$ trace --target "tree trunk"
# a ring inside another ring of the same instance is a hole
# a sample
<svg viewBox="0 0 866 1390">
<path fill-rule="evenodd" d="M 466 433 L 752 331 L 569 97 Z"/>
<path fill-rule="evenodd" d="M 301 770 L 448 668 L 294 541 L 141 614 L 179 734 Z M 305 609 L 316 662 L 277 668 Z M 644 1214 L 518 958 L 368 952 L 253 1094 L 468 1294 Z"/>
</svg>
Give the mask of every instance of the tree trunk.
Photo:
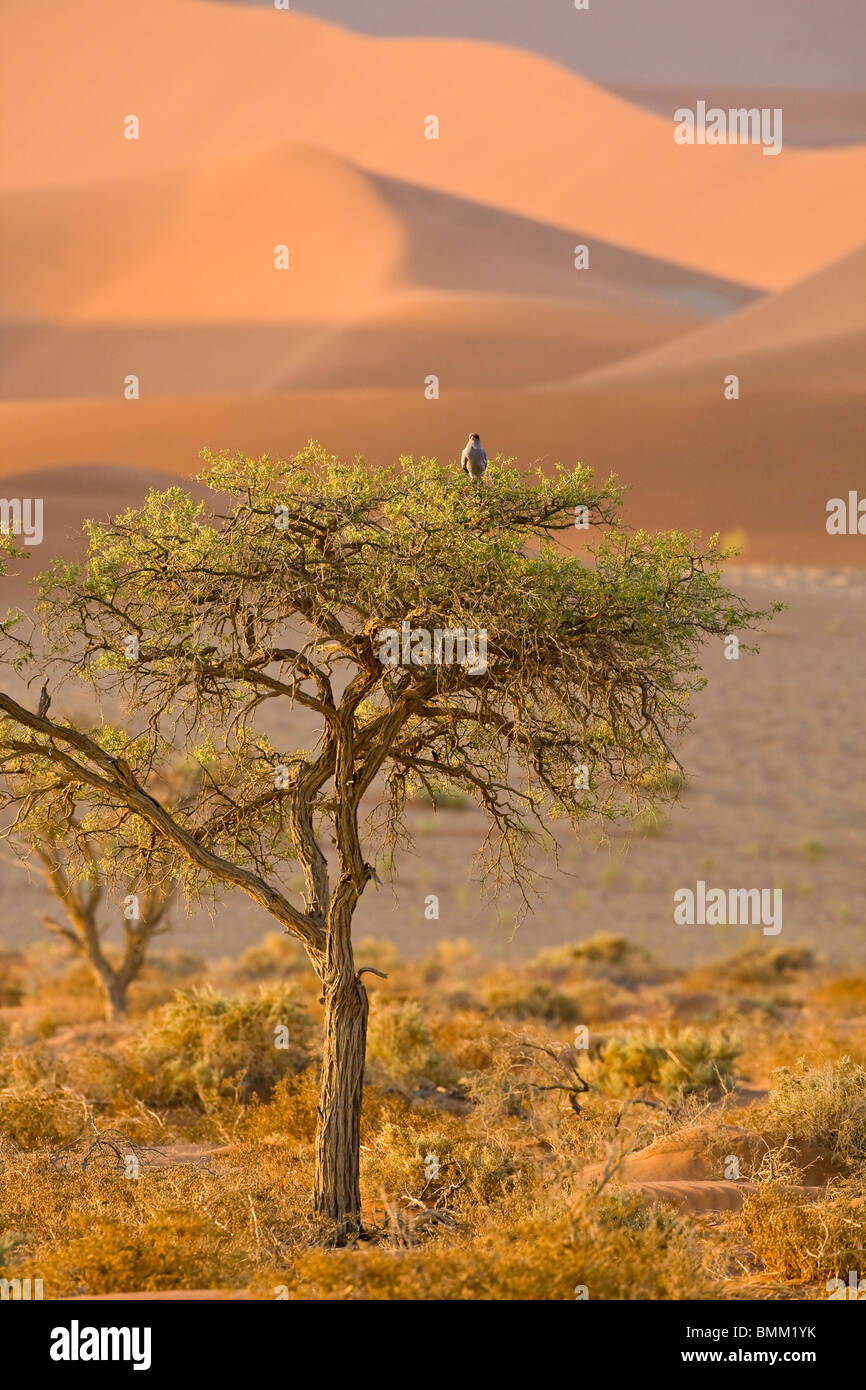
<svg viewBox="0 0 866 1390">
<path fill-rule="evenodd" d="M 326 978 L 324 989 L 325 1014 L 322 1076 L 316 1140 L 315 1212 L 337 1223 L 339 1237 L 360 1230 L 361 1205 L 359 1168 L 360 1162 L 360 1135 L 368 1012 L 367 992 L 351 970 L 335 979 Z"/>
<path fill-rule="evenodd" d="M 127 986 L 125 981 L 110 972 L 97 971 L 105 1002 L 105 1017 L 109 1022 L 126 1015 L 127 1008 Z"/>
<path fill-rule="evenodd" d="M 360 1229 L 360 1134 L 368 1015 L 369 1009 L 366 989 L 356 976 L 351 936 L 352 919 L 359 895 L 350 872 L 343 874 L 330 903 L 323 967 L 324 1036 L 321 1086 L 317 1128 L 314 1209 L 317 1215 L 336 1223 L 338 1240 Z"/>
<path fill-rule="evenodd" d="M 92 974 L 100 989 L 103 997 L 105 1020 L 110 1022 L 125 1015 L 127 1010 L 127 982 L 120 973 L 114 971 L 100 950 L 92 951 L 86 945 L 82 948 L 88 960 Z"/>
</svg>

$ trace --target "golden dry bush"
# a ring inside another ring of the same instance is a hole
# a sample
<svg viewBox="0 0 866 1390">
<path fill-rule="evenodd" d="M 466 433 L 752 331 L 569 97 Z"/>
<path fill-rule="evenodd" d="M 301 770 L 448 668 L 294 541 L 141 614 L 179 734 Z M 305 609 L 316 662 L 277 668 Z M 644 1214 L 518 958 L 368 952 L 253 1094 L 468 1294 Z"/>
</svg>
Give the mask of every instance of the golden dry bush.
<svg viewBox="0 0 866 1390">
<path fill-rule="evenodd" d="M 269 1094 L 280 1078 L 300 1070 L 309 1060 L 308 1046 L 313 1024 L 294 988 L 285 986 L 260 986 L 257 994 L 242 998 L 225 997 L 208 988 L 176 993 L 174 1000 L 162 1007 L 132 1049 L 137 1061 L 153 1079 L 148 1104 L 167 1105 L 199 1102 L 205 1109 L 226 1094 L 244 1100 L 256 1093 Z"/>
<path fill-rule="evenodd" d="M 73 1097 L 58 1091 L 50 1093 L 37 1086 L 18 1085 L 4 1089 L 0 1094 L 0 1135 L 22 1150 L 41 1150 L 57 1148 L 71 1141 L 81 1131 L 83 1120 L 82 1107 Z"/>
<path fill-rule="evenodd" d="M 737 1224 L 765 1269 L 784 1278 L 806 1283 L 830 1277 L 847 1277 L 848 1271 L 866 1269 L 866 1204 L 863 1189 L 845 1185 L 818 1201 L 809 1201 L 776 1182 L 768 1182 L 746 1198 Z"/>
<path fill-rule="evenodd" d="M 866 1017 L 866 973 L 853 973 L 823 982 L 814 992 L 813 998 L 818 1006 L 843 1017 L 857 1016 L 862 1018 Z"/>
<path fill-rule="evenodd" d="M 854 1164 L 866 1162 L 866 1067 L 847 1056 L 815 1066 L 802 1057 L 793 1068 L 783 1067 L 774 1073 L 770 1092 L 765 1105 L 765 1114 L 771 1128 L 798 1138 L 825 1145 L 843 1163 Z"/>
<path fill-rule="evenodd" d="M 118 1220 L 75 1217 L 62 1245 L 38 1247 L 28 1252 L 27 1262 L 14 1271 L 20 1276 L 33 1268 L 43 1280 L 47 1297 L 139 1291 L 152 1292 L 169 1289 L 235 1287 L 249 1274 L 249 1262 L 232 1245 L 232 1237 L 213 1221 L 189 1211 L 180 1210 L 133 1228 Z"/>
<path fill-rule="evenodd" d="M 302 948 L 296 940 L 285 932 L 268 932 L 262 940 L 242 951 L 233 967 L 233 972 L 238 980 L 258 980 L 305 972 L 306 962 Z"/>
<path fill-rule="evenodd" d="M 499 971 L 482 982 L 482 996 L 487 1007 L 494 1017 L 511 1018 L 517 1020 L 535 1019 L 554 1025 L 564 1025 L 586 1020 L 586 1009 L 577 995 L 568 993 L 544 981 L 524 979 L 512 972 Z"/>
<path fill-rule="evenodd" d="M 370 1016 L 367 1047 L 368 1070 L 375 1080 L 391 1083 L 401 1089 L 410 1091 L 426 1086 L 450 1086 L 458 1080 L 458 1071 L 452 1059 L 435 1046 L 430 1025 L 417 1000 L 387 1001 L 376 998 Z"/>
<path fill-rule="evenodd" d="M 261 1272 L 252 1285 L 254 1296 L 273 1299 L 282 1285 L 289 1298 L 303 1300 L 591 1300 L 690 1299 L 708 1297 L 712 1289 L 701 1270 L 698 1244 L 684 1221 L 660 1209 L 645 1210 L 625 1199 L 613 1199 L 597 1212 L 543 1213 L 494 1229 L 474 1238 L 436 1239 L 420 1247 L 400 1250 L 378 1247 L 301 1253 L 288 1269 Z"/>
<path fill-rule="evenodd" d="M 312 1144 L 315 1134 L 318 1099 L 318 1082 L 317 1069 L 311 1066 L 296 1075 L 282 1078 L 277 1082 L 268 1103 L 260 1103 L 255 1096 L 239 1120 L 238 1134 L 251 1142 L 266 1143 L 304 1142 Z"/>
<path fill-rule="evenodd" d="M 407 1112 L 395 1121 L 386 1121 L 376 1135 L 371 1137 L 362 1156 L 362 1175 L 366 1190 L 416 1209 L 426 1207 L 464 1214 L 480 1204 L 490 1204 L 516 1189 L 519 1169 L 506 1143 L 493 1136 L 480 1140 L 468 1134 L 464 1122 L 458 1117 L 419 1110 Z"/>
</svg>

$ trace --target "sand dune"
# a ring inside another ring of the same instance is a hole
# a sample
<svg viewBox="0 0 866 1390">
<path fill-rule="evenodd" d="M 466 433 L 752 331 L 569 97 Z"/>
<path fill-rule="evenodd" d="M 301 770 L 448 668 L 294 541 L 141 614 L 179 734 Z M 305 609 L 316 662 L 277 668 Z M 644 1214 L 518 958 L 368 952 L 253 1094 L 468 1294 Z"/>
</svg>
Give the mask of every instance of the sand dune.
<svg viewBox="0 0 866 1390">
<path fill-rule="evenodd" d="M 423 380 L 412 390 L 293 391 L 259 396 L 239 395 L 0 403 L 6 477 L 72 464 L 122 464 L 182 477 L 196 472 L 204 445 L 286 457 L 314 436 L 336 452 L 386 463 L 406 452 L 456 461 L 469 430 L 480 430 L 489 453 L 515 456 L 522 464 L 585 461 L 601 476 L 614 469 L 631 485 L 625 512 L 632 525 L 747 532 L 746 560 L 848 567 L 866 565 L 862 538 L 826 534 L 826 498 L 843 495 L 862 478 L 862 400 L 856 393 L 825 386 L 806 391 L 759 386 L 734 402 L 724 400 L 722 383 L 678 387 L 674 377 L 664 391 L 655 385 L 597 386 L 570 389 L 494 390 L 453 388 L 445 381 L 440 400 L 425 400 Z"/>
<path fill-rule="evenodd" d="M 778 1149 L 785 1144 L 785 1136 L 764 1135 L 730 1126 L 716 1130 L 694 1126 L 658 1138 L 646 1148 L 625 1157 L 616 1180 L 634 1190 L 645 1203 L 669 1202 L 691 1215 L 712 1211 L 735 1211 L 740 1209 L 745 1196 L 758 1190 L 758 1185 L 749 1179 L 770 1149 Z M 792 1185 L 785 1190 L 814 1200 L 823 1195 L 827 1184 L 842 1172 L 827 1149 L 798 1139 L 789 1143 L 786 1156 L 800 1168 L 805 1185 Z M 742 1179 L 726 1179 L 723 1171 L 731 1155 L 740 1161 Z M 602 1176 L 603 1164 L 592 1164 L 583 1169 L 583 1182 L 590 1183 Z"/>
<path fill-rule="evenodd" d="M 619 0 L 615 6 L 595 5 L 577 14 L 560 0 L 533 0 L 533 4 L 503 4 L 501 0 L 438 0 L 434 7 L 407 5 L 405 0 L 381 0 L 360 7 L 355 0 L 292 0 L 293 8 L 372 34 L 445 34 L 492 40 L 534 50 L 601 82 L 651 81 L 677 82 L 687 75 L 713 85 L 738 80 L 761 86 L 780 81 L 798 88 L 818 82 L 830 89 L 862 83 L 863 11 L 857 0 L 823 0 L 820 10 L 809 0 L 737 0 L 728 0 L 723 9 L 694 4 L 694 0 L 665 0 L 664 6 L 648 7 L 644 0 Z M 268 0 L 230 0 L 234 4 L 256 6 Z"/>
<path fill-rule="evenodd" d="M 365 168 L 484 203 L 712 274 L 757 286 L 780 288 L 844 255 L 861 240 L 862 215 L 852 190 L 862 186 L 866 150 L 791 151 L 767 159 L 756 146 L 677 147 L 669 120 L 646 113 L 551 62 L 507 47 L 450 40 L 362 38 L 298 14 L 202 5 L 194 0 L 154 0 L 147 10 L 95 0 L 57 6 L 47 27 L 40 10 L 17 0 L 3 20 L 3 184 L 10 188 L 33 188 L 154 173 L 284 140 L 312 144 Z M 140 140 L 123 139 L 123 118 L 130 113 L 140 117 Z M 424 139 L 424 120 L 432 112 L 440 121 L 440 140 Z M 348 262 L 356 266 L 351 227 L 340 227 Z M 208 266 L 208 221 L 198 226 L 204 268 Z M 466 93 L 482 87 L 486 100 L 467 102 Z M 312 208 L 310 219 L 328 235 Z"/>
<path fill-rule="evenodd" d="M 405 230 L 366 175 L 338 158 L 293 144 L 229 155 L 192 167 L 138 177 L 125 183 L 108 181 L 17 193 L 4 199 L 2 245 L 7 272 L 4 295 L 6 318 L 56 318 L 90 324 L 280 322 L 299 319 L 340 320 L 377 301 L 382 289 L 396 281 L 405 245 Z M 289 246 L 289 270 L 275 269 L 275 246 Z"/>
<path fill-rule="evenodd" d="M 701 321 L 683 314 L 647 311 L 638 303 L 629 311 L 600 302 L 572 303 L 519 296 L 451 295 L 411 292 L 387 297 L 380 308 L 340 323 L 301 320 L 279 324 L 247 324 L 9 325 L 2 332 L 3 364 L 0 368 L 0 397 L 9 400 L 67 397 L 120 397 L 129 371 L 138 376 L 142 393 L 151 396 L 205 395 L 297 389 L 411 388 L 434 371 L 444 389 L 456 386 L 495 389 L 540 384 L 563 373 L 583 373 L 655 345 Z"/>
<path fill-rule="evenodd" d="M 0 251 L 8 276 L 0 392 L 5 398 L 115 396 L 133 370 L 148 394 L 204 394 L 304 387 L 409 386 L 432 370 L 453 385 L 522 386 L 599 367 L 670 339 L 753 301 L 747 288 L 603 244 L 593 246 L 590 271 L 574 271 L 574 234 L 393 180 L 377 179 L 331 156 L 297 146 L 284 146 L 116 184 L 102 183 L 7 194 L 2 201 Z M 274 247 L 291 246 L 289 272 L 274 269 Z M 345 226 L 352 226 L 353 257 L 346 258 Z M 50 245 L 57 225 L 65 229 L 61 244 Z"/>
<path fill-rule="evenodd" d="M 357 309 L 380 306 L 383 293 L 415 289 L 560 300 L 606 307 L 619 313 L 665 316 L 674 328 L 742 308 L 757 296 L 745 286 L 600 242 L 592 243 L 590 270 L 576 272 L 573 252 L 582 235 L 423 187 L 367 173 L 347 161 L 302 145 L 283 144 L 136 178 L 1 194 L 0 249 L 6 271 L 3 293 L 4 317 L 20 322 L 64 321 L 102 326 L 160 323 L 259 323 L 330 319 L 342 323 Z M 290 271 L 283 276 L 275 270 L 273 249 L 281 237 L 290 247 Z"/>
<path fill-rule="evenodd" d="M 756 385 L 796 391 L 822 386 L 863 391 L 866 381 L 863 364 L 866 330 L 866 247 L 860 247 L 842 260 L 777 295 L 769 295 L 720 322 L 707 325 L 677 340 L 581 380 L 582 388 L 592 384 L 664 384 L 664 378 L 679 388 L 686 381 L 706 381 L 712 371 L 714 391 L 725 374 L 742 370 L 743 387 Z"/>
<path fill-rule="evenodd" d="M 866 135 L 866 93 L 861 89 L 836 90 L 829 88 L 779 86 L 780 79 L 778 65 L 772 82 L 743 86 L 693 79 L 693 58 L 682 70 L 689 73 L 689 81 L 654 82 L 646 80 L 646 68 L 642 77 L 630 82 L 608 81 L 603 84 L 627 100 L 666 117 L 680 106 L 694 107 L 699 98 L 722 109 L 760 107 L 782 108 L 784 115 L 784 136 L 786 144 L 807 147 L 862 144 Z M 777 62 L 782 56 L 777 47 Z M 814 71 L 809 80 L 814 83 Z"/>
</svg>

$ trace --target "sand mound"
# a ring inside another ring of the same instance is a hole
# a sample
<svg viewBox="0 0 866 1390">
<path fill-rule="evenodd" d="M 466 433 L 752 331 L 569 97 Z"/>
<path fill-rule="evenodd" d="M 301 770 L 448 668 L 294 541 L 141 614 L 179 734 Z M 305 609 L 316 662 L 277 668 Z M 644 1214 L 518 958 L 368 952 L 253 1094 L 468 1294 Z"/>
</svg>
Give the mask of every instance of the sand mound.
<svg viewBox="0 0 866 1390">
<path fill-rule="evenodd" d="M 733 1183 L 725 1178 L 725 1163 L 728 1156 L 737 1157 L 744 1177 L 756 1168 L 769 1150 L 781 1147 L 785 1137 L 758 1134 L 730 1126 L 707 1130 L 696 1125 L 659 1138 L 646 1148 L 630 1155 L 624 1160 L 620 1174 L 621 1181 L 641 1183 L 700 1182 L 725 1188 Z M 789 1146 L 786 1156 L 801 1169 L 805 1180 L 810 1185 L 824 1185 L 843 1171 L 826 1148 L 795 1139 Z M 600 1177 L 604 1165 L 596 1164 L 583 1169 L 584 1179 L 588 1182 Z"/>
<path fill-rule="evenodd" d="M 143 394 L 162 395 L 363 386 L 412 386 L 433 369 L 448 385 L 519 386 L 591 371 L 689 333 L 715 316 L 735 311 L 754 300 L 748 288 L 603 244 L 592 244 L 592 274 L 574 273 L 574 234 L 439 193 L 372 176 L 330 155 L 295 145 L 282 145 L 129 180 L 6 194 L 0 209 L 0 253 L 8 270 L 0 393 L 7 398 L 118 396 L 128 372 L 138 374 Z M 274 269 L 274 247 L 289 247 L 289 270 Z M 345 228 L 351 226 L 351 255 L 347 254 Z M 53 244 L 58 224 L 65 237 Z"/>
<path fill-rule="evenodd" d="M 718 1211 L 740 1211 L 745 1197 L 758 1191 L 758 1184 L 720 1181 L 693 1181 L 683 1180 L 644 1182 L 627 1185 L 635 1190 L 644 1204 L 671 1203 L 682 1212 L 693 1215 Z M 816 1186 L 789 1186 L 784 1189 L 786 1193 L 813 1200 L 820 1198 L 823 1194 L 823 1188 Z"/>
<path fill-rule="evenodd" d="M 51 317 L 96 324 L 281 322 L 287 320 L 342 320 L 375 299 L 399 268 L 404 249 L 402 225 L 366 175 L 340 159 L 296 144 L 233 153 L 181 170 L 161 171 L 127 180 L 16 192 L 4 197 L 3 249 L 8 271 L 4 299 L 7 317 Z M 289 247 L 289 269 L 275 269 L 275 247 Z M 64 226 L 64 239 L 55 245 L 57 224 Z M 346 227 L 351 225 L 351 254 L 347 254 Z"/>
</svg>

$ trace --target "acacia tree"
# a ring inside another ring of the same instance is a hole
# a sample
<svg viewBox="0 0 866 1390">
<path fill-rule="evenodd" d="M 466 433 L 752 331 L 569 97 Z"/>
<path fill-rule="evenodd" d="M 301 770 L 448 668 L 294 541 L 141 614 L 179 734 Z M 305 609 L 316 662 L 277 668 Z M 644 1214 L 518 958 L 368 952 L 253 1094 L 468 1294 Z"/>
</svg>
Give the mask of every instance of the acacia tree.
<svg viewBox="0 0 866 1390">
<path fill-rule="evenodd" d="M 359 1149 L 368 999 L 352 946 L 352 919 L 380 851 L 407 845 L 406 801 L 417 792 L 458 788 L 474 798 L 489 820 L 478 862 L 492 892 L 506 879 L 531 895 L 535 851 L 556 846 L 550 821 L 629 812 L 667 786 L 675 739 L 689 717 L 688 697 L 701 683 L 697 654 L 705 636 L 740 631 L 758 618 L 721 585 L 717 544 L 678 534 L 629 534 L 618 519 L 622 493 L 614 478 L 599 486 L 585 467 L 528 476 L 500 463 L 479 490 L 435 461 L 403 458 L 396 470 L 342 464 L 313 443 L 288 463 L 211 454 L 204 475 L 213 502 L 196 502 L 181 487 L 158 492 L 108 525 L 88 523 L 89 554 L 79 563 L 56 562 L 39 581 L 41 633 L 6 622 L 7 662 L 49 672 L 54 695 L 64 682 L 86 682 L 127 714 L 91 727 L 29 709 L 11 693 L 0 692 L 0 752 L 9 814 L 51 814 L 71 797 L 87 805 L 85 826 L 106 838 L 114 873 L 141 881 L 177 878 L 191 896 L 213 887 L 239 887 L 301 941 L 322 985 L 324 1036 L 316 1151 L 314 1209 L 344 1233 L 360 1224 Z M 204 773 L 195 795 L 173 808 L 159 794 L 160 776 L 182 742 Z M 487 664 L 452 661 L 430 635 L 459 629 L 487 633 Z M 600 535 L 591 563 L 565 552 L 554 535 L 574 526 L 576 510 Z M 405 625 L 411 639 L 389 665 L 382 633 Z M 306 886 L 300 895 L 286 888 L 287 861 L 297 860 Z"/>
<path fill-rule="evenodd" d="M 78 820 L 71 818 L 63 827 L 47 824 L 39 814 L 31 818 L 17 816 L 17 837 L 26 865 L 35 865 L 63 912 L 63 922 L 49 913 L 42 915 L 45 927 L 68 943 L 75 954 L 86 962 L 103 996 L 106 1018 L 111 1021 L 126 1014 L 129 987 L 141 974 L 152 937 L 167 930 L 166 916 L 172 900 L 173 885 L 164 883 L 150 883 L 143 895 L 132 891 L 125 896 L 122 920 L 124 937 L 122 951 L 116 964 L 105 948 L 104 934 L 108 923 L 99 921 L 106 894 L 103 851 Z M 39 804 L 42 779 L 38 779 L 35 804 Z M 16 788 L 21 801 L 20 779 Z"/>
</svg>

